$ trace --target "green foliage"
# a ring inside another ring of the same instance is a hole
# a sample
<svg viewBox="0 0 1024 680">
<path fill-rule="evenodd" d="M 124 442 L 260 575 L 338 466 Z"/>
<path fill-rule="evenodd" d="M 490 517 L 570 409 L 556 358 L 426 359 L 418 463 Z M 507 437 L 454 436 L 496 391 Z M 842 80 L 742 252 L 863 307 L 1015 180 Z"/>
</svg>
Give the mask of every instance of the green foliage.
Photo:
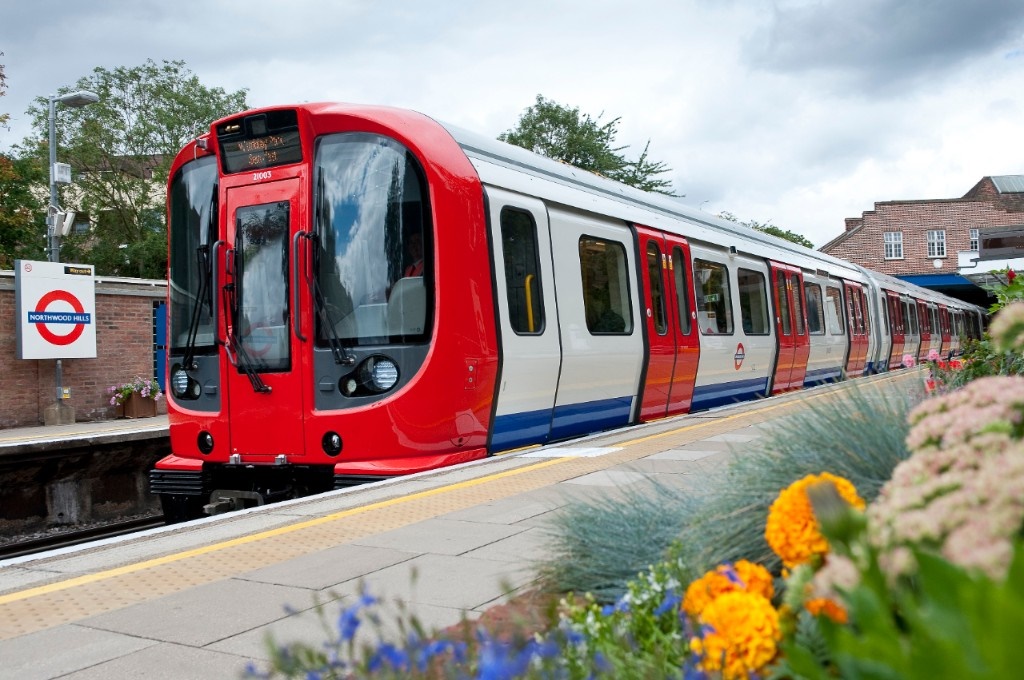
<svg viewBox="0 0 1024 680">
<path fill-rule="evenodd" d="M 727 211 L 724 211 L 717 216 L 723 219 L 741 224 L 757 231 L 771 235 L 797 244 L 812 249 L 814 248 L 813 242 L 801 235 L 790 230 L 786 230 L 771 224 L 770 221 L 765 223 L 761 223 L 755 220 L 741 221 L 733 214 Z"/>
<path fill-rule="evenodd" d="M 6 80 L 5 68 L 3 64 L 0 64 L 0 97 L 4 96 L 7 87 Z M 7 113 L 0 113 L 0 127 L 8 128 L 9 114 Z M 0 56 L 3 56 L 4 52 L 0 52 Z"/>
<path fill-rule="evenodd" d="M 664 551 L 679 534 L 681 525 L 698 508 L 699 500 L 689 492 L 653 481 L 645 485 L 634 485 L 621 490 L 621 496 L 596 498 L 572 502 L 556 514 L 549 527 L 550 539 L 546 557 L 536 565 L 536 570 L 548 588 L 555 592 L 571 592 L 588 593 L 599 603 L 613 602 L 623 595 L 630 580 L 664 558 Z"/>
<path fill-rule="evenodd" d="M 68 240 L 68 256 L 97 266 L 97 274 L 135 276 L 142 272 L 163 278 L 166 267 L 165 248 L 155 248 L 155 242 L 167 239 L 164 221 L 164 189 L 173 157 L 182 146 L 207 130 L 213 120 L 246 108 L 245 89 L 229 93 L 218 87 L 207 88 L 179 61 L 147 62 L 137 67 L 95 68 L 90 76 L 80 78 L 74 86 L 62 89 L 57 95 L 76 90 L 89 90 L 99 95 L 99 102 L 78 109 L 57 105 L 56 130 L 59 160 L 72 164 L 76 184 L 62 192 L 61 204 L 66 208 L 88 213 L 95 228 L 86 236 Z M 36 136 L 24 141 L 25 148 L 47 165 L 48 123 L 48 99 L 40 97 L 28 113 L 33 116 Z M 130 250 L 128 259 L 113 254 L 123 244 Z"/>
<path fill-rule="evenodd" d="M 567 107 L 537 95 L 535 103 L 522 114 L 515 128 L 499 135 L 498 139 L 545 156 L 647 191 L 672 195 L 671 181 L 656 177 L 671 170 L 664 163 L 652 161 L 648 158 L 649 140 L 637 160 L 631 161 L 621 154 L 627 146 L 614 146 L 620 117 L 602 124 L 600 115 L 595 118 L 579 111 L 578 107 Z"/>
<path fill-rule="evenodd" d="M 985 337 L 979 340 L 973 339 L 964 339 L 962 353 L 960 357 L 961 368 L 942 368 L 936 367 L 934 371 L 936 379 L 946 390 L 955 390 L 974 380 L 989 376 L 999 376 L 1024 375 L 1024 357 L 1019 352 L 1000 350 L 990 337 Z"/>
<path fill-rule="evenodd" d="M 675 570 L 661 562 L 628 582 L 625 594 L 613 605 L 602 605 L 589 595 L 585 603 L 565 607 L 562 624 L 585 638 L 587 645 L 567 648 L 566 652 L 574 668 L 582 670 L 604 670 L 615 678 L 644 678 L 677 677 L 688 653 L 683 618 L 680 611 L 681 586 L 674 576 Z M 601 659 L 600 668 L 594 668 L 593 658 Z"/>
<path fill-rule="evenodd" d="M 826 471 L 849 480 L 868 503 L 875 498 L 897 464 L 909 456 L 904 439 L 908 430 L 906 417 L 912 407 L 924 397 L 921 393 L 903 391 L 891 385 L 859 386 L 853 384 L 841 395 L 808 402 L 806 411 L 782 420 L 766 433 L 758 449 L 739 456 L 727 467 L 702 478 L 704 505 L 681 526 L 680 538 L 670 553 L 690 568 L 681 578 L 692 578 L 719 564 L 745 559 L 761 564 L 777 574 L 782 564 L 764 538 L 765 520 L 770 506 L 780 491 L 804 476 Z"/>
<path fill-rule="evenodd" d="M 1024 277 L 1020 277 L 1010 268 L 998 270 L 991 272 L 1006 279 L 1007 284 L 991 284 L 981 286 L 986 290 L 993 294 L 997 301 L 990 306 L 989 311 L 992 315 L 1012 302 L 1024 300 Z"/>
<path fill-rule="evenodd" d="M 47 181 L 44 168 L 32 159 L 11 157 L 0 153 L 0 269 L 11 269 L 16 259 L 45 259 L 45 206 L 32 191 L 33 187 Z"/>
<path fill-rule="evenodd" d="M 1019 643 L 1019 632 L 1024 624 L 1024 550 L 1018 540 L 1010 572 L 1005 579 L 994 579 L 960 568 L 929 552 L 916 552 L 914 556 L 919 568 L 913 580 L 889 583 L 879 567 L 878 555 L 861 541 L 843 545 L 829 538 L 838 549 L 865 556 L 861 584 L 842 596 L 853 625 L 840 625 L 823 618 L 819 621 L 830 661 L 823 663 L 818 652 L 797 639 L 784 643 L 785 670 L 793 677 L 821 680 L 837 677 L 861 679 L 984 679 L 1017 677 L 1024 666 L 1024 648 Z"/>
</svg>

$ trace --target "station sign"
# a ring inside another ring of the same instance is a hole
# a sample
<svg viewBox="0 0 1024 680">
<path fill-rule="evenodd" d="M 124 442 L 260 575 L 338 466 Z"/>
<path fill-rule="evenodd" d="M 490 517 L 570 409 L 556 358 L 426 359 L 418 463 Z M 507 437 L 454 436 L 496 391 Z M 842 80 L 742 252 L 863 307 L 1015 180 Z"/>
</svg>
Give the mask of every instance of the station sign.
<svg viewBox="0 0 1024 680">
<path fill-rule="evenodd" d="M 97 354 L 96 345 L 96 318 L 94 273 L 93 266 L 42 261 L 17 260 L 15 264 L 17 359 L 30 359 L 96 358 Z"/>
</svg>

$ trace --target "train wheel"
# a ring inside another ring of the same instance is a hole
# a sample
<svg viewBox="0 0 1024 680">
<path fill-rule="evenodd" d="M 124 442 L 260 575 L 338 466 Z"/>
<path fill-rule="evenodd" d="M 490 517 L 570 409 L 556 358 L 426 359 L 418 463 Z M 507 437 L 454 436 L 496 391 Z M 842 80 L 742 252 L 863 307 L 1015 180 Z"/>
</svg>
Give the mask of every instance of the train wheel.
<svg viewBox="0 0 1024 680">
<path fill-rule="evenodd" d="M 173 524 L 200 518 L 205 516 L 203 509 L 203 498 L 200 496 L 161 494 L 160 499 L 166 525 Z"/>
</svg>

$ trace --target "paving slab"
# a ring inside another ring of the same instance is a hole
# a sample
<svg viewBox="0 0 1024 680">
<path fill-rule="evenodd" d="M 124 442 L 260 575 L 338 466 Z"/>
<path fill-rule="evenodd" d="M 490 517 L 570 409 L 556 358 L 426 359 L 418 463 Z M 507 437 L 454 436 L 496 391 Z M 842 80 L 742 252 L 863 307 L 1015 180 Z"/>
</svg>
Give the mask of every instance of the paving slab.
<svg viewBox="0 0 1024 680">
<path fill-rule="evenodd" d="M 157 642 L 129 635 L 70 624 L 18 637 L 4 642 L 2 658 L 0 662 L 0 677 L 28 680 L 56 678 L 78 670 L 85 669 L 122 657 L 157 644 Z M 130 676 L 105 676 L 109 678 Z"/>
<path fill-rule="evenodd" d="M 72 680 L 108 680 L 120 678 L 131 678 L 165 680 L 209 680 L 213 678 L 241 678 L 250 659 L 216 651 L 166 643 L 161 643 L 98 665 L 73 673 L 63 677 Z"/>
<path fill-rule="evenodd" d="M 357 539 L 354 544 L 404 550 L 409 552 L 430 553 L 442 555 L 459 555 L 518 533 L 525 529 L 494 524 L 435 518 L 425 520 L 400 528 Z"/>
</svg>

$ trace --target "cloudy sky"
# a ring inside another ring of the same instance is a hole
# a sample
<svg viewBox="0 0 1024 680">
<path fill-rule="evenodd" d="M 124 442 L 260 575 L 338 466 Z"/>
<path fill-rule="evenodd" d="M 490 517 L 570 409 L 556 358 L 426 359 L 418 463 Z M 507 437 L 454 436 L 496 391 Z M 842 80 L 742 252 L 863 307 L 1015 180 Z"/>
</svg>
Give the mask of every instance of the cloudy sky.
<svg viewBox="0 0 1024 680">
<path fill-rule="evenodd" d="M 99 67 L 138 66 L 146 60 L 181 60 L 207 87 L 246 88 L 252 106 L 327 100 L 399 105 L 493 137 L 512 127 L 538 94 L 605 120 L 620 116 L 619 141 L 636 155 L 650 139 L 650 157 L 669 164 L 675 191 L 693 206 L 798 231 L 820 246 L 843 231 L 844 218 L 858 216 L 879 200 L 960 197 L 985 175 L 1024 174 L 1024 3 L 1019 0 L 496 0 L 417 2 L 410 0 L 175 0 L 92 0 L 84 2 L 0 0 L 0 48 L 8 85 L 0 110 L 12 115 L 11 130 L 0 130 L 0 150 L 28 134 L 26 109 L 33 98 L 54 93 Z"/>
</svg>

